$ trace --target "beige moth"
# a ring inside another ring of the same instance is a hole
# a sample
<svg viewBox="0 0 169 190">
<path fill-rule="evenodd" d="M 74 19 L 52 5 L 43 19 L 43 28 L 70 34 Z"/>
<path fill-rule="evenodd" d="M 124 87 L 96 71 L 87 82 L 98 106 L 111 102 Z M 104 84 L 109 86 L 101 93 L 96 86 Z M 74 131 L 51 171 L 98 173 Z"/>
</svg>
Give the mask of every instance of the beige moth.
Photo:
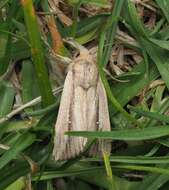
<svg viewBox="0 0 169 190">
<path fill-rule="evenodd" d="M 76 157 L 78 155 L 83 151 L 85 146 L 87 142 L 87 138 L 81 137 L 73 137 L 63 134 L 68 131 L 110 131 L 110 124 L 107 99 L 106 93 L 98 72 L 97 66 L 95 62 L 92 57 L 87 50 L 85 51 L 81 51 L 79 56 L 74 59 L 69 68 L 65 81 L 56 123 L 55 128 L 54 144 L 53 155 L 56 160 L 65 160 Z M 105 140 L 99 140 L 96 144 L 92 146 L 89 152 L 90 155 L 100 155 L 103 150 L 110 153 L 111 147 L 110 141 Z"/>
</svg>

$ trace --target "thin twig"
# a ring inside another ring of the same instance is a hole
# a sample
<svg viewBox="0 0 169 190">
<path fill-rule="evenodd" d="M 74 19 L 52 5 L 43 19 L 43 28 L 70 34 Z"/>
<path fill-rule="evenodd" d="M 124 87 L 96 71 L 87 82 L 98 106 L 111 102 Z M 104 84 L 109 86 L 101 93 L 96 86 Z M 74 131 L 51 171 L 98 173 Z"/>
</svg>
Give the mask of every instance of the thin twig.
<svg viewBox="0 0 169 190">
<path fill-rule="evenodd" d="M 12 111 L 8 114 L 0 119 L 0 124 L 1 124 L 7 121 L 13 117 L 15 115 L 19 113 L 26 108 L 33 106 L 41 102 L 41 96 L 38 97 L 30 101 L 25 104 L 24 104 L 21 106 Z M 59 87 L 53 90 L 53 94 L 55 95 L 59 93 L 59 91 L 60 93 L 63 87 L 61 87 L 63 86 Z"/>
</svg>

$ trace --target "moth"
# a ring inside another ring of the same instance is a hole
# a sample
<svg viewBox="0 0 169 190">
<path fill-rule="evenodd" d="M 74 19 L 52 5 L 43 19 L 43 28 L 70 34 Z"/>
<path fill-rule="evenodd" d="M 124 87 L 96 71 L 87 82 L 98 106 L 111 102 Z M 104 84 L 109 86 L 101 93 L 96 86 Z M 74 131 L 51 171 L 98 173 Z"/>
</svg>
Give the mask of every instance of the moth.
<svg viewBox="0 0 169 190">
<path fill-rule="evenodd" d="M 88 51 L 81 51 L 79 56 L 75 58 L 69 68 L 65 81 L 56 123 L 55 128 L 54 144 L 53 155 L 56 160 L 65 160 L 76 157 L 78 155 L 83 151 L 85 146 L 87 142 L 87 138 L 81 137 L 73 137 L 63 134 L 68 131 L 110 131 L 110 122 L 108 108 L 106 93 L 98 72 L 97 65 Z M 104 140 L 99 140 L 96 144 L 91 146 L 89 153 L 91 155 L 100 155 L 103 151 L 110 152 L 111 148 L 111 144 L 110 141 Z"/>
</svg>

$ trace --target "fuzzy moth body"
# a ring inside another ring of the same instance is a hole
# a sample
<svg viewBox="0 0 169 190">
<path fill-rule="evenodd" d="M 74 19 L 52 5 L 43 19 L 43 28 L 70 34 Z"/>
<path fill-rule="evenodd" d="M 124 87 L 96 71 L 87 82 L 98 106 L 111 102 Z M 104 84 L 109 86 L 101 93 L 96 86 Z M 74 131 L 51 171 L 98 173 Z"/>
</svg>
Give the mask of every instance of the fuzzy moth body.
<svg viewBox="0 0 169 190">
<path fill-rule="evenodd" d="M 64 160 L 72 158 L 78 155 L 82 152 L 87 141 L 87 138 L 81 137 L 70 137 L 63 134 L 67 131 L 110 131 L 110 124 L 108 108 L 106 93 L 103 85 L 98 73 L 97 67 L 91 56 L 86 52 L 80 54 L 74 61 L 69 69 L 68 73 L 66 77 L 62 95 L 61 100 L 60 106 L 56 123 L 55 128 L 54 146 L 53 153 L 55 160 Z M 103 140 L 99 140 L 96 144 L 92 146 L 89 152 L 90 155 L 97 155 L 101 154 L 102 150 L 110 152 L 111 148 L 110 142 Z"/>
</svg>

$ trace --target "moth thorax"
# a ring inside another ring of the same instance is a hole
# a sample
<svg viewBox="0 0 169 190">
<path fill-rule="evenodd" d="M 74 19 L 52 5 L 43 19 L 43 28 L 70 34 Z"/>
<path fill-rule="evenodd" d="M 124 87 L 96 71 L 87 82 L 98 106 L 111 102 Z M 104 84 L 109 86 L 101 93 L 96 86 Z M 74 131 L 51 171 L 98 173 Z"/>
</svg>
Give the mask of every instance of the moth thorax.
<svg viewBox="0 0 169 190">
<path fill-rule="evenodd" d="M 85 60 L 80 60 L 74 64 L 73 67 L 73 71 L 75 83 L 78 86 L 80 86 L 84 88 L 85 89 L 87 89 L 93 86 L 96 86 L 97 84 L 98 77 L 98 73 L 96 65 L 92 62 L 92 63 Z"/>
</svg>

